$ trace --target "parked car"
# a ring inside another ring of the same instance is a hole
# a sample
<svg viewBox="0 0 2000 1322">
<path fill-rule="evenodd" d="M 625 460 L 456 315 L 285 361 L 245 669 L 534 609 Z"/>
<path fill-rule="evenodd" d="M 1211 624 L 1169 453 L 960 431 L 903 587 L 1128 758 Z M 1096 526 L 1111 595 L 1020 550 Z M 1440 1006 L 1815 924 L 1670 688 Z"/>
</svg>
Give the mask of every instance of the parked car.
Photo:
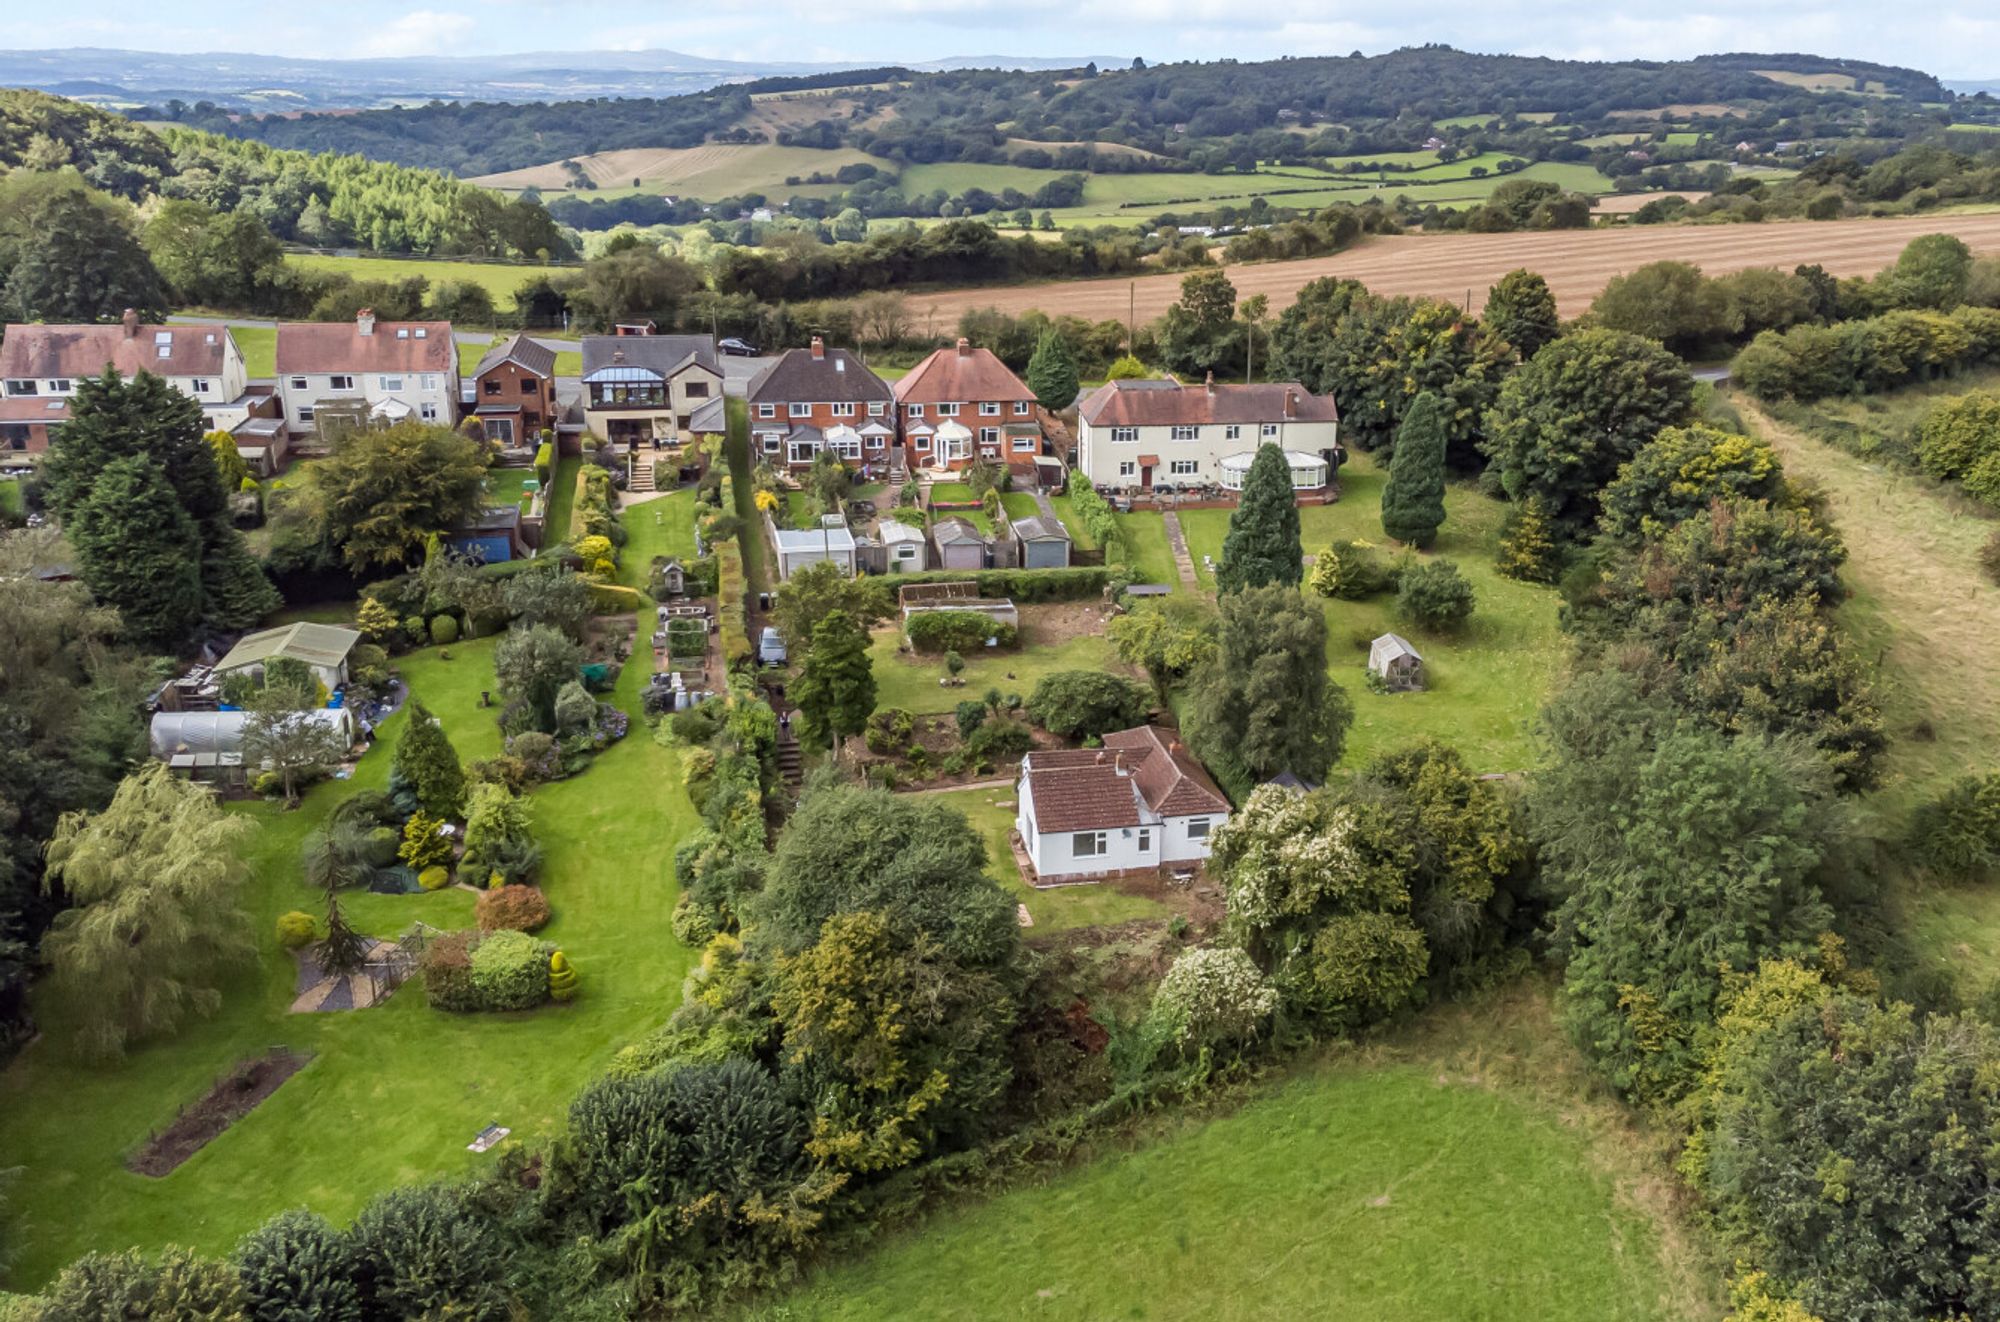
<svg viewBox="0 0 2000 1322">
<path fill-rule="evenodd" d="M 724 355 L 750 357 L 759 356 L 760 349 L 739 338 L 730 337 L 720 340 L 717 347 Z"/>
<path fill-rule="evenodd" d="M 758 652 L 758 656 L 761 663 L 768 666 L 783 666 L 787 660 L 786 645 L 777 627 L 765 626 L 761 633 Z"/>
</svg>

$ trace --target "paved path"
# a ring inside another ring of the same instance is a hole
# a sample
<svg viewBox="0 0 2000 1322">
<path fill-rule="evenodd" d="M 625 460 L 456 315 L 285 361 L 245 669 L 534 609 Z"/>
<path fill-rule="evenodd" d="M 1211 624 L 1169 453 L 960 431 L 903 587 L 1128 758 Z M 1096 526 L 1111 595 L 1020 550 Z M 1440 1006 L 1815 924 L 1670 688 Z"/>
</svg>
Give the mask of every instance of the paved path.
<svg viewBox="0 0 2000 1322">
<path fill-rule="evenodd" d="M 1162 516 L 1163 524 L 1183 585 L 1191 591 L 1202 592 L 1202 587 L 1187 547 L 1182 527 L 1176 512 L 1167 510 Z"/>
<path fill-rule="evenodd" d="M 1039 512 L 1043 517 L 1060 524 L 1061 522 L 1049 496 L 1039 487 L 1030 492 Z"/>
<path fill-rule="evenodd" d="M 1016 781 L 1009 779 L 996 779 L 955 785 L 928 786 L 897 791 L 908 794 L 935 794 L 977 790 L 1013 790 L 1016 786 Z"/>
</svg>

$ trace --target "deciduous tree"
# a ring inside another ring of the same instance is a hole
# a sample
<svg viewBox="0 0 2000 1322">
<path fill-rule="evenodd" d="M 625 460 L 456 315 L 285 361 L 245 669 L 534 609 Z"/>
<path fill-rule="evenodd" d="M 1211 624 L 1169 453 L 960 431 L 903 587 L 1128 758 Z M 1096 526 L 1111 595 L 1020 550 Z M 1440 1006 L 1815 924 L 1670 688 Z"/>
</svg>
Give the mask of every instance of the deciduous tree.
<svg viewBox="0 0 2000 1322">
<path fill-rule="evenodd" d="M 1524 269 L 1518 269 L 1507 274 L 1490 289 L 1482 313 L 1482 320 L 1488 329 L 1511 345 L 1524 363 L 1559 334 L 1560 322 L 1554 297 L 1545 279 L 1538 274 Z"/>
</svg>

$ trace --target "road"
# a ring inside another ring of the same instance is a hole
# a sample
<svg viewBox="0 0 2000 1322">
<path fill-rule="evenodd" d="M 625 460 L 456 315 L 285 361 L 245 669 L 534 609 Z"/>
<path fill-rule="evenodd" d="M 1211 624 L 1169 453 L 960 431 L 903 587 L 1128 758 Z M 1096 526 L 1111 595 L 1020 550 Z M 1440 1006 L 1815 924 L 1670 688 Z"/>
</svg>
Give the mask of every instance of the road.
<svg viewBox="0 0 2000 1322">
<path fill-rule="evenodd" d="M 1953 232 L 1979 252 L 2000 252 L 2000 213 L 1962 213 L 1880 220 L 1626 227 L 1577 231 L 1389 236 L 1369 239 L 1351 250 L 1327 257 L 1225 267 L 1240 297 L 1267 294 L 1274 312 L 1292 302 L 1301 285 L 1325 275 L 1357 279 L 1379 294 L 1435 297 L 1480 309 L 1488 288 L 1508 271 L 1525 267 L 1548 278 L 1564 317 L 1580 315 L 1613 276 L 1663 258 L 1691 261 L 1713 276 L 1747 268 L 1819 263 L 1837 276 L 1872 274 L 1891 264 L 1910 239 L 1928 233 Z M 1142 323 L 1161 315 L 1177 297 L 1183 273 L 910 293 L 908 302 L 915 324 L 949 330 L 967 309 L 991 307 L 1016 315 L 1032 310 L 1097 320 L 1125 320 L 1129 311 Z"/>
</svg>

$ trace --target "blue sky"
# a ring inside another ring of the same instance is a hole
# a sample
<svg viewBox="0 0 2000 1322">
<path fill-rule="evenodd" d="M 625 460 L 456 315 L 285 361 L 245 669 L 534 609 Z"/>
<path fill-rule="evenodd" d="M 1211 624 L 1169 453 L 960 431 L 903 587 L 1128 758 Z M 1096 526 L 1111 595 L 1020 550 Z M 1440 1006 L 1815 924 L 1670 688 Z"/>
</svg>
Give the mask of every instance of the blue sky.
<svg viewBox="0 0 2000 1322">
<path fill-rule="evenodd" d="M 1303 0 L 1250 6 L 1239 0 L 717 0 L 670 4 L 601 0 L 434 0 L 419 7 L 380 0 L 298 0 L 280 7 L 263 0 L 107 0 L 99 5 L 39 12 L 33 24 L 11 25 L 0 45 L 46 47 L 85 45 L 173 51 L 256 51 L 298 56 L 363 56 L 544 50 L 671 48 L 714 57 L 879 63 L 978 54 L 1051 55 L 1142 54 L 1152 61 L 1380 51 L 1433 40 L 1467 49 L 1578 57 L 1674 58 L 1715 51 L 1809 51 L 1914 66 L 1951 78 L 2000 78 L 2000 7 L 1987 0 L 1931 0 L 1888 16 L 1881 0 L 1539 0 L 1534 3 L 1439 0 L 1417 7 L 1404 0 Z"/>
</svg>

